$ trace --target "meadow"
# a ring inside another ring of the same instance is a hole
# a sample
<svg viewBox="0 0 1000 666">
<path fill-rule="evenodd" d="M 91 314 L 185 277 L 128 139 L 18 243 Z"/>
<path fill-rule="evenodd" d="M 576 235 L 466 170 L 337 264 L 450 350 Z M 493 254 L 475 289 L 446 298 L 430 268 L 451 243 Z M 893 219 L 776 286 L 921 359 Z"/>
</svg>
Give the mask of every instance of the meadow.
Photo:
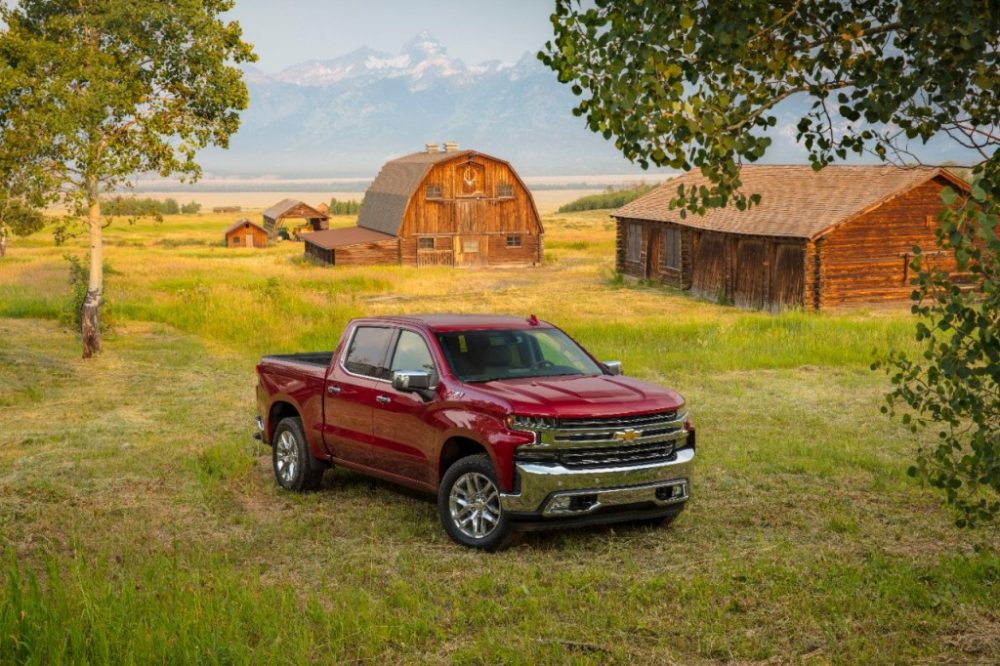
<svg viewBox="0 0 1000 666">
<path fill-rule="evenodd" d="M 1000 659 L 1000 535 L 958 530 L 938 495 L 905 475 L 922 437 L 878 413 L 889 380 L 868 366 L 890 347 L 914 351 L 912 317 L 905 306 L 826 313 L 752 314 L 651 285 L 626 283 L 613 273 L 614 230 L 606 210 L 546 215 L 545 265 L 535 269 L 326 268 L 303 261 L 301 244 L 286 242 L 264 249 L 224 249 L 220 234 L 231 218 L 209 214 L 116 224 L 107 229 L 107 335 L 102 356 L 83 362 L 70 319 L 67 255 L 85 252 L 81 238 L 57 248 L 46 231 L 12 243 L 0 273 L 0 663 L 516 663 L 997 663 Z M 491 555 L 460 549 L 440 529 L 432 499 L 342 470 L 327 472 L 321 492 L 299 495 L 278 491 L 272 479 L 268 448 L 252 440 L 254 365 L 262 353 L 331 349 L 347 319 L 361 315 L 418 312 L 498 312 L 538 316 L 558 324 L 602 358 L 622 360 L 627 374 L 674 387 L 686 395 L 700 433 L 693 501 L 666 530 L 634 525 L 528 534 L 512 549 Z"/>
</svg>

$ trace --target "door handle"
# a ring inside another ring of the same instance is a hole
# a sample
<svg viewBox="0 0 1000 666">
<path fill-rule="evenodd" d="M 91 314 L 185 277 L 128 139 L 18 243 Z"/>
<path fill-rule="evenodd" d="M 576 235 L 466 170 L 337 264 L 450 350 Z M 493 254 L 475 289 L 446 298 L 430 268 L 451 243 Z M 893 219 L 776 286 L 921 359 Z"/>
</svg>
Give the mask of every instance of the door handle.
<svg viewBox="0 0 1000 666">
<path fill-rule="evenodd" d="M 341 387 L 334 385 L 329 385 L 327 388 L 327 392 L 332 395 L 340 394 L 342 390 Z"/>
<path fill-rule="evenodd" d="M 391 398 L 388 396 L 382 395 L 380 395 L 376 397 L 376 401 L 381 404 L 387 404 L 391 402 Z"/>
</svg>

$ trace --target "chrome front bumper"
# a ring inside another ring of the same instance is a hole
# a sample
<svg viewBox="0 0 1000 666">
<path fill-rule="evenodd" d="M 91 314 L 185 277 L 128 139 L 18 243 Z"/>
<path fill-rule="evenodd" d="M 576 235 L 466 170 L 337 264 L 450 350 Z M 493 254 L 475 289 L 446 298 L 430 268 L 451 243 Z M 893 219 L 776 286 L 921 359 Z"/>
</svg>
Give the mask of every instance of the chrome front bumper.
<svg viewBox="0 0 1000 666">
<path fill-rule="evenodd" d="M 629 466 L 577 469 L 570 469 L 558 463 L 515 462 L 518 492 L 501 494 L 501 505 L 504 511 L 514 514 L 531 514 L 546 517 L 570 517 L 589 514 L 609 506 L 648 503 L 661 507 L 683 503 L 689 498 L 694 452 L 691 447 L 677 450 L 674 459 L 668 462 Z"/>
</svg>

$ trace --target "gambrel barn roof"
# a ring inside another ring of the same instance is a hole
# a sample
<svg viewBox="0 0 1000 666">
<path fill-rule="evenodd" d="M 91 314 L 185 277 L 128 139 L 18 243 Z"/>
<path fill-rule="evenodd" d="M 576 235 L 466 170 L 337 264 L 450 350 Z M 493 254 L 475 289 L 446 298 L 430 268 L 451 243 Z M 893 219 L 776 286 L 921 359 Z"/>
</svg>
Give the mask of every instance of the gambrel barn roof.
<svg viewBox="0 0 1000 666">
<path fill-rule="evenodd" d="M 723 208 L 708 209 L 704 215 L 690 213 L 682 220 L 679 210 L 670 208 L 670 201 L 677 196 L 677 187 L 710 186 L 710 181 L 699 172 L 690 172 L 670 180 L 652 192 L 613 212 L 615 218 L 670 222 L 702 230 L 748 235 L 810 239 L 818 238 L 844 222 L 870 211 L 936 177 L 942 177 L 960 190 L 968 190 L 969 184 L 945 170 L 927 167 L 861 166 L 833 165 L 816 172 L 809 166 L 752 166 L 741 167 L 742 191 L 747 194 L 761 194 L 761 203 L 741 212 L 732 203 Z"/>
<path fill-rule="evenodd" d="M 434 166 L 442 162 L 469 158 L 479 155 L 488 159 L 510 166 L 507 161 L 472 150 L 445 152 L 441 151 L 429 152 L 424 151 L 411 154 L 386 162 L 366 192 L 359 213 L 356 225 L 387 234 L 398 235 L 410 200 Z M 511 168 L 515 178 L 520 179 L 516 172 Z"/>
</svg>

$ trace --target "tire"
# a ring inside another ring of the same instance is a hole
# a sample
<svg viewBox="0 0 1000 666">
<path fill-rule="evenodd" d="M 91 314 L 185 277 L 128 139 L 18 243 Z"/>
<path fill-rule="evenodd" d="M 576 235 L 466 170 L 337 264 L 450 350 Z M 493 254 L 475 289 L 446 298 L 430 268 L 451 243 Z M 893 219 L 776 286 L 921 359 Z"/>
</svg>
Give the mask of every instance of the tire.
<svg viewBox="0 0 1000 666">
<path fill-rule="evenodd" d="M 467 547 L 492 552 L 500 550 L 510 544 L 513 537 L 509 523 L 509 517 L 500 506 L 499 489 L 494 468 L 486 454 L 480 454 L 459 459 L 444 474 L 438 492 L 438 506 L 440 519 L 448 535 L 457 543 Z M 463 508 L 472 504 L 473 508 Z"/>
<path fill-rule="evenodd" d="M 317 489 L 320 485 L 326 463 L 315 459 L 312 455 L 304 434 L 301 419 L 297 417 L 289 417 L 280 421 L 274 432 L 272 451 L 272 468 L 278 485 L 287 490 L 301 492 Z"/>
</svg>

